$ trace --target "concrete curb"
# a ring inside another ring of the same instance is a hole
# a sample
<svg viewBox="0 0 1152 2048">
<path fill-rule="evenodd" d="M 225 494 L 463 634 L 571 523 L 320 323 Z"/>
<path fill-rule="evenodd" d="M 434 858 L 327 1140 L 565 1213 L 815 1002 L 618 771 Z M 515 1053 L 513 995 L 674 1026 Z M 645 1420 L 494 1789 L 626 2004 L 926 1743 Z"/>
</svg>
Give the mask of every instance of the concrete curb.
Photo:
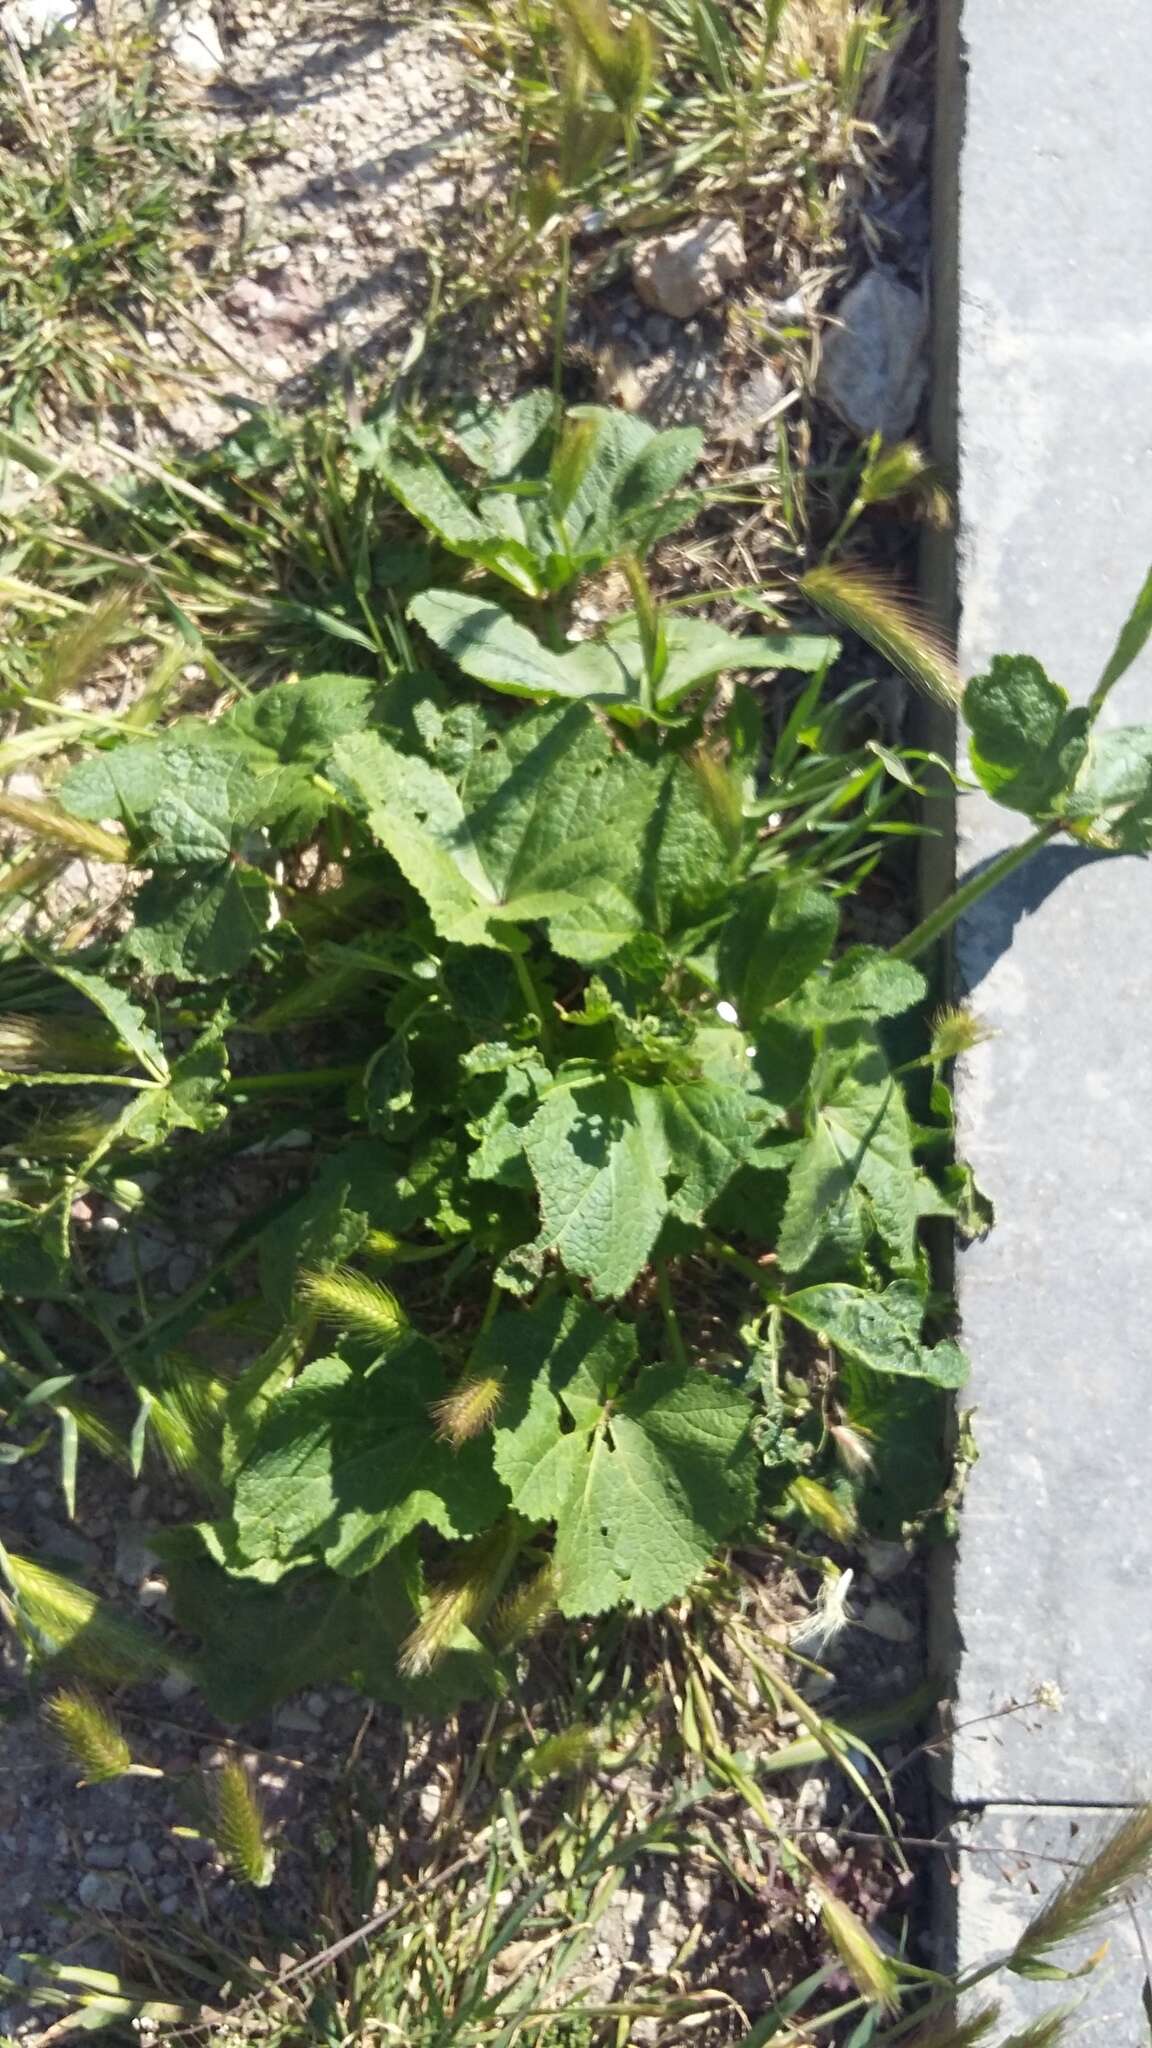
<svg viewBox="0 0 1152 2048">
<path fill-rule="evenodd" d="M 961 1833 L 954 1934 L 964 1963 L 1007 1944 L 1060 1872 L 1046 1857 L 1084 1853 L 1071 1829 L 1101 1806 L 1132 1804 L 1152 1790 L 1152 1517 L 1146 1506 L 1144 1419 L 1152 1405 L 1152 1063 L 1151 870 L 1056 847 L 980 906 L 956 934 L 958 988 L 1000 1036 L 967 1059 L 958 1078 L 959 1146 L 1000 1211 L 993 1235 L 958 1258 L 957 1280 L 981 1456 L 966 1496 L 951 1588 L 939 1587 L 938 1624 L 952 1639 L 958 1727 L 946 1796 L 976 1817 Z M 960 520 L 954 572 L 962 672 L 972 675 L 996 652 L 1032 652 L 1078 697 L 1091 689 L 1152 558 L 1152 23 L 1143 0 L 941 0 L 936 449 L 956 476 Z M 1140 1945 L 1130 1917 L 1118 1923 L 1112 1976 L 1089 1979 L 1080 2041 L 1148 2048 Z M 1012 841 L 1012 820 L 973 796 L 961 802 L 955 856 L 962 876 Z M 1116 724 L 1152 717 L 1152 662 L 1147 655 L 1117 691 Z M 1020 1987 L 1016 2018 L 1060 2002 L 1059 1987 Z M 1003 1712 L 1041 1690 L 1059 1709 Z M 944 568 L 938 557 L 927 570 L 939 598 Z"/>
</svg>

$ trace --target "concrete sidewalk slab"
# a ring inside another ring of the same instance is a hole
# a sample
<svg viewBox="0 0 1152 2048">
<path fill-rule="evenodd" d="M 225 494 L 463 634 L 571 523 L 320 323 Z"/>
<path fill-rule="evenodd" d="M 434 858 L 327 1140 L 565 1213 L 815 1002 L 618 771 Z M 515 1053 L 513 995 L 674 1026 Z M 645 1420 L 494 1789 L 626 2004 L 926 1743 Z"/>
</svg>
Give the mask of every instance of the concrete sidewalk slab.
<svg viewBox="0 0 1152 2048">
<path fill-rule="evenodd" d="M 961 1964 L 975 1968 L 1011 1950 L 1033 1916 L 1065 1876 L 1090 1857 L 1117 1816 L 1091 1808 L 1005 1807 L 993 1807 L 952 1830 L 963 1910 Z M 1057 2008 L 1075 2006 L 1078 2011 L 1068 2039 L 1079 2048 L 1128 2048 L 1128 2044 L 1149 2042 L 1149 2025 L 1140 2000 L 1145 1971 L 1140 1940 L 1152 1948 L 1152 1917 L 1140 1907 L 1114 1912 L 1090 1936 L 1052 1958 L 1071 1970 L 1082 1966 L 1093 1951 L 1105 1945 L 1105 1952 L 1089 1976 L 1070 1983 L 1036 1982 L 1000 1971 L 973 1995 L 972 2004 L 991 1999 L 1000 2005 L 1003 2029 L 1020 2028 Z"/>
<path fill-rule="evenodd" d="M 960 1146 L 999 1208 L 994 1233 L 960 1258 L 959 1288 L 982 1450 L 965 1505 L 954 1596 L 961 1639 L 958 1720 L 977 1720 L 1042 1682 L 1060 1687 L 1066 1711 L 1042 1740 L 1019 1718 L 958 1747 L 953 1790 L 960 1802 L 1133 1800 L 1152 1784 L 1152 1513 L 1148 1513 L 1144 1429 L 1152 1404 L 1152 958 L 1152 867 L 1100 859 L 1057 846 L 979 906 L 957 933 L 959 980 L 999 1038 L 972 1054 L 958 1080 Z M 1152 35 L 1146 0 L 964 0 L 957 25 L 968 81 L 958 200 L 959 304 L 958 441 L 962 670 L 971 675 L 997 650 L 1035 653 L 1075 695 L 1089 691 L 1152 559 L 1152 123 Z M 961 800 L 957 865 L 964 875 L 1017 836 L 1013 819 L 975 797 Z M 1145 656 L 1112 700 L 1117 723 L 1152 717 L 1152 660 Z"/>
<path fill-rule="evenodd" d="M 1013 1829 L 1055 1841 L 1068 1817 L 1022 1809 L 1134 1802 L 1152 1790 L 1152 1529 L 1145 1444 L 1152 1407 L 1152 867 L 1056 846 L 978 907 L 956 934 L 959 989 L 999 1035 L 968 1058 L 958 1079 L 959 1146 L 999 1210 L 994 1233 L 959 1258 L 958 1284 L 980 1455 L 965 1501 L 951 1596 L 957 1661 L 957 1740 L 949 1790 L 998 1847 L 1014 1848 Z M 1077 697 L 1088 695 L 1152 559 L 1152 16 L 1144 0 L 942 0 L 942 148 L 959 166 L 938 192 L 940 364 L 955 354 L 956 416 L 939 441 L 955 457 L 959 512 L 958 583 L 961 670 L 971 676 L 996 652 L 1031 652 Z M 1091 1987 L 1091 2042 L 1148 2048 L 1139 1949 L 1118 1939 L 1113 1992 Z M 966 1961 L 981 1949 L 990 1911 L 1016 1895 L 981 1857 L 962 1855 L 958 1888 L 959 1950 Z M 961 799 L 956 863 L 962 877 L 1023 833 L 981 798 Z M 1116 724 L 1152 719 L 1152 659 L 1147 654 L 1119 687 L 1108 712 Z M 1039 1688 L 1064 1701 L 1061 1713 L 1000 1713 Z"/>
</svg>

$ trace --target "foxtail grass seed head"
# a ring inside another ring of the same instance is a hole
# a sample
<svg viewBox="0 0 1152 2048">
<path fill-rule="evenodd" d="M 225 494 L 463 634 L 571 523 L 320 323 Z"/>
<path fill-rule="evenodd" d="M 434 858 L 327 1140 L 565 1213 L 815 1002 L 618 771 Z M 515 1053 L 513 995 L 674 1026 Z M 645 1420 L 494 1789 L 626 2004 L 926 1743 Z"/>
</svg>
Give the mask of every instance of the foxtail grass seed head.
<svg viewBox="0 0 1152 2048">
<path fill-rule="evenodd" d="M 38 839 L 78 854 L 112 864 L 127 865 L 128 849 L 124 841 L 98 825 L 77 817 L 48 802 L 0 793 L 0 821 L 13 825 Z"/>
<path fill-rule="evenodd" d="M 594 1731 L 587 1726 L 576 1724 L 544 1739 L 531 1750 L 525 1760 L 524 1767 L 527 1776 L 538 1784 L 552 1777 L 569 1777 L 579 1774 L 598 1760 L 599 1748 Z"/>
<path fill-rule="evenodd" d="M 1030 1964 L 1043 1961 L 1053 1950 L 1096 1929 L 1102 1919 L 1122 1904 L 1132 1887 L 1148 1874 L 1152 1861 L 1152 1802 L 1135 1809 L 1113 1829 L 1094 1856 L 1066 1879 L 1032 1918 L 1013 1951 L 1009 1967 L 1026 1975 Z"/>
<path fill-rule="evenodd" d="M 634 119 L 642 109 L 653 80 L 656 57 L 655 37 L 646 21 L 637 13 L 632 15 L 623 31 L 616 28 L 605 0 L 558 0 L 558 9 L 567 24 L 571 36 L 591 68 L 599 85 L 622 117 Z"/>
<path fill-rule="evenodd" d="M 546 1564 L 500 1602 L 492 1617 L 491 1634 L 498 1649 L 505 1650 L 515 1646 L 540 1629 L 556 1610 L 556 1588 L 551 1566 Z"/>
<path fill-rule="evenodd" d="M 59 1059 L 59 1045 L 46 1021 L 37 1017 L 6 1014 L 0 1016 L 0 1071 L 11 1073 L 35 1073 L 56 1071 L 68 1061 Z"/>
<path fill-rule="evenodd" d="M 819 1909 L 825 1930 L 836 1952 L 860 1994 L 868 2003 L 886 2011 L 893 2011 L 899 2004 L 899 1977 L 891 1961 L 882 1951 L 860 1919 L 833 1894 L 821 1886 L 818 1890 Z"/>
<path fill-rule="evenodd" d="M 941 2018 L 910 2037 L 902 2037 L 902 2048 L 974 2048 L 987 2041 L 989 2036 L 996 2028 L 1000 2019 L 1000 2005 L 990 2002 L 957 2020 Z M 883 2035 L 876 2048 L 882 2048 Z"/>
<path fill-rule="evenodd" d="M 243 1763 L 233 1758 L 221 1768 L 211 1789 L 210 1800 L 213 1816 L 213 1834 L 222 1856 L 234 1873 L 255 1887 L 264 1888 L 272 1879 L 275 1857 L 266 1841 L 262 1809 Z"/>
<path fill-rule="evenodd" d="M 566 421 L 551 460 L 549 476 L 550 493 L 554 512 L 561 517 L 567 513 L 586 476 L 600 433 L 598 422 L 591 418 L 577 418 Z"/>
<path fill-rule="evenodd" d="M 864 1433 L 844 1423 L 838 1423 L 831 1426 L 830 1432 L 838 1462 L 849 1477 L 855 1479 L 863 1478 L 874 1465 L 874 1455 L 872 1447 Z"/>
<path fill-rule="evenodd" d="M 26 1136 L 24 1143 L 29 1156 L 46 1159 L 51 1158 L 81 1159 L 97 1150 L 103 1143 L 122 1112 L 123 1104 L 108 1102 L 105 1114 L 94 1108 L 87 1110 L 78 1109 L 55 1116 L 45 1115 L 39 1118 Z"/>
<path fill-rule="evenodd" d="M 162 1646 L 130 1620 L 118 1614 L 87 1589 L 26 1558 L 5 1551 L 0 1553 L 4 1575 L 13 1592 L 18 1622 L 35 1649 L 48 1656 L 65 1656 L 89 1678 L 110 1684 L 162 1675 L 173 1667 Z"/>
<path fill-rule="evenodd" d="M 949 497 L 926 454 L 913 441 L 877 446 L 866 464 L 858 488 L 858 500 L 866 506 L 905 497 L 914 499 L 918 508 L 931 525 L 941 527 L 947 526 L 951 513 Z"/>
<path fill-rule="evenodd" d="M 461 1577 L 434 1590 L 427 1597 L 421 1618 L 402 1645 L 398 1660 L 401 1673 L 410 1678 L 423 1676 L 435 1667 L 449 1651 L 461 1630 L 469 1628 L 482 1612 L 486 1588 L 484 1575 L 477 1573 L 470 1578 Z"/>
<path fill-rule="evenodd" d="M 740 778 L 727 762 L 702 745 L 692 752 L 689 763 L 703 798 L 729 851 L 734 854 L 740 850 L 744 832 L 743 793 Z"/>
<path fill-rule="evenodd" d="M 943 1064 L 990 1040 L 996 1033 L 973 1012 L 963 1007 L 943 1007 L 936 1012 L 932 1020 L 931 1059 L 938 1064 Z"/>
<path fill-rule="evenodd" d="M 81 1784 L 94 1784 L 119 1778 L 132 1770 L 132 1756 L 126 1739 L 119 1725 L 107 1708 L 86 1689 L 75 1687 L 62 1690 L 51 1697 L 44 1708 L 45 1718 L 69 1756 L 81 1771 Z"/>
<path fill-rule="evenodd" d="M 55 698 L 65 691 L 74 689 L 89 679 L 113 644 L 125 635 L 131 625 L 133 602 L 130 591 L 119 588 L 73 619 L 53 635 L 43 655 L 38 694 Z"/>
<path fill-rule="evenodd" d="M 940 633 L 916 611 L 909 601 L 879 577 L 860 570 L 822 565 L 800 578 L 800 587 L 813 604 L 830 617 L 856 632 L 934 700 L 952 709 L 959 704 L 962 692 L 957 667 Z"/>
<path fill-rule="evenodd" d="M 379 1283 L 348 1268 L 341 1268 L 331 1273 L 305 1273 L 298 1282 L 298 1295 L 303 1304 L 329 1325 L 346 1329 L 356 1336 L 385 1347 L 396 1343 L 408 1329 L 407 1319 L 395 1296 Z"/>
<path fill-rule="evenodd" d="M 515 1517 L 507 1518 L 470 1543 L 440 1582 L 426 1593 L 420 1619 L 400 1649 L 399 1666 L 406 1676 L 420 1676 L 432 1669 L 451 1648 L 460 1632 L 475 1627 L 493 1609 L 514 1554 L 528 1526 Z"/>
<path fill-rule="evenodd" d="M 433 1405 L 432 1412 L 435 1419 L 437 1436 L 456 1447 L 486 1430 L 496 1418 L 504 1393 L 504 1381 L 494 1374 L 467 1378 Z"/>
<path fill-rule="evenodd" d="M 855 1576 L 850 1568 L 825 1579 L 813 1609 L 789 1630 L 791 1646 L 818 1658 L 853 1625 L 848 1608 L 848 1600 Z"/>
<path fill-rule="evenodd" d="M 1016 2032 L 998 2044 L 998 2048 L 1053 2048 L 1069 2039 L 1068 2029 L 1074 2014 L 1074 2008 L 1062 2007 L 1037 2019 L 1022 2030 Z"/>
</svg>

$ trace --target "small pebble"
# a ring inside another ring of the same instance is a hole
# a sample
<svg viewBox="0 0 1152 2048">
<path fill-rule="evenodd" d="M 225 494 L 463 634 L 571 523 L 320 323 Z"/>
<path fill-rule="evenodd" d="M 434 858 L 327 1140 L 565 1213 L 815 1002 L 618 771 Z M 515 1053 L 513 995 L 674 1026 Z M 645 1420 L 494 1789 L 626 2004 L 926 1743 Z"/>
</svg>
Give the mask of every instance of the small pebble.
<svg viewBox="0 0 1152 2048">
<path fill-rule="evenodd" d="M 167 1268 L 167 1284 L 172 1293 L 178 1295 L 186 1291 L 196 1278 L 197 1262 L 191 1255 L 185 1252 L 178 1252 L 171 1259 Z"/>
<path fill-rule="evenodd" d="M 90 1871 L 81 1879 L 77 1889 L 77 1896 L 81 1905 L 92 1910 L 115 1911 L 121 1907 L 127 1880 L 123 1875 L 94 1871 Z"/>
<path fill-rule="evenodd" d="M 109 1871 L 122 1869 L 126 1860 L 127 1852 L 124 1844 L 112 1842 L 96 1841 L 85 1850 L 85 1862 L 91 1869 Z"/>
</svg>

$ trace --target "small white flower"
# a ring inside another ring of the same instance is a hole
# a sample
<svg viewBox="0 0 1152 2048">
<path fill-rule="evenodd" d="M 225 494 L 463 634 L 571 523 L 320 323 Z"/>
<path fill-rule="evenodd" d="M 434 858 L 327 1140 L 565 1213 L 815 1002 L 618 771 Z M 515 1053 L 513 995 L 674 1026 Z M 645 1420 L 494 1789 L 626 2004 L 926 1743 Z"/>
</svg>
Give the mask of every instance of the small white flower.
<svg viewBox="0 0 1152 2048">
<path fill-rule="evenodd" d="M 716 1006 L 716 1013 L 721 1020 L 735 1026 L 739 1021 L 737 1011 L 733 1004 L 723 999 Z"/>
</svg>

